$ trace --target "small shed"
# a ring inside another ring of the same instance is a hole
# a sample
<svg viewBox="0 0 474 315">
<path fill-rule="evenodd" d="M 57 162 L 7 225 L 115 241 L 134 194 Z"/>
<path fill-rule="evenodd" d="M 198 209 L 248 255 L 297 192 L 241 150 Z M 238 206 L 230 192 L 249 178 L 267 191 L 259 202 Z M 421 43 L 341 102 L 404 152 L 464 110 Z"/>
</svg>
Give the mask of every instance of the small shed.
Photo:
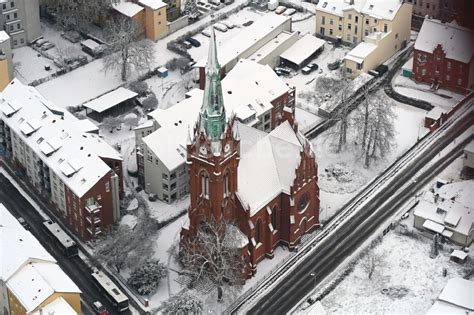
<svg viewBox="0 0 474 315">
<path fill-rule="evenodd" d="M 413 74 L 412 70 L 413 68 L 413 58 L 412 56 L 402 67 L 402 74 L 404 77 L 411 78 Z"/>
<path fill-rule="evenodd" d="M 134 92 L 122 87 L 121 87 L 86 103 L 83 105 L 86 111 L 86 115 L 99 122 L 101 122 L 105 117 L 112 116 L 117 116 L 122 114 L 128 111 L 133 108 L 136 104 L 137 93 Z"/>
<path fill-rule="evenodd" d="M 166 78 L 168 75 L 168 69 L 164 67 L 160 67 L 157 71 L 158 72 L 158 76 L 161 78 Z"/>
<path fill-rule="evenodd" d="M 105 45 L 99 43 L 91 39 L 86 39 L 88 40 L 85 40 L 80 43 L 81 47 L 82 50 L 88 54 L 94 57 L 98 57 L 102 55 L 105 50 Z"/>
<path fill-rule="evenodd" d="M 301 38 L 294 44 L 280 55 L 281 65 L 288 66 L 296 70 L 297 70 L 305 66 L 321 52 L 323 51 L 325 42 L 324 40 L 316 38 L 315 36 L 308 34 Z"/>
<path fill-rule="evenodd" d="M 455 261 L 453 262 L 459 263 L 461 264 L 465 262 L 468 256 L 469 255 L 465 252 L 460 250 L 455 250 L 451 253 L 450 257 L 450 260 Z"/>
</svg>

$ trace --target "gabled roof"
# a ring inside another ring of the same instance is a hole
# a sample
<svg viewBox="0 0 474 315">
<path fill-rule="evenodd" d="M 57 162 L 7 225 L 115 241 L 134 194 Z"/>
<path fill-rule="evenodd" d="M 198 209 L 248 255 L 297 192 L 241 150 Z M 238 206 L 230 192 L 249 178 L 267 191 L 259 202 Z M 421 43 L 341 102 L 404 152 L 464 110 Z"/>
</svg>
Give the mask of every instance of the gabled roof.
<svg viewBox="0 0 474 315">
<path fill-rule="evenodd" d="M 31 149 L 61 180 L 76 196 L 81 197 L 112 169 L 101 159 L 101 154 L 106 158 L 122 159 L 119 153 L 102 140 L 96 135 L 84 132 L 82 127 L 77 118 L 65 110 L 56 106 L 42 97 L 35 88 L 24 85 L 15 78 L 0 94 L 0 112 L 1 118 Z"/>
<path fill-rule="evenodd" d="M 353 9 L 353 10 L 378 19 L 393 20 L 393 19 L 402 5 L 402 1 L 398 0 L 354 0 L 352 5 L 348 0 L 320 0 L 316 6 L 316 10 L 332 14 L 343 17 L 344 11 Z"/>
<path fill-rule="evenodd" d="M 431 54 L 438 45 L 441 45 L 443 50 L 446 54 L 446 58 L 466 63 L 468 63 L 472 60 L 474 52 L 474 34 L 472 30 L 459 26 L 455 22 L 447 23 L 442 23 L 441 21 L 433 19 L 425 19 L 418 35 L 414 48 Z"/>
<path fill-rule="evenodd" d="M 285 121 L 266 136 L 259 141 L 247 152 L 241 156 L 238 171 L 238 190 L 237 194 L 245 209 L 249 207 L 251 216 L 274 198 L 283 193 L 290 194 L 290 189 L 295 177 L 295 171 L 300 162 L 302 145 L 298 136 L 289 123 Z"/>
<path fill-rule="evenodd" d="M 0 253 L 8 253 L 8 255 L 4 254 L 0 255 L 0 279 L 5 282 L 23 266 L 30 262 L 39 261 L 56 263 L 56 261 L 42 246 L 30 232 L 24 229 L 21 225 L 9 212 L 4 205 L 0 203 Z"/>
</svg>

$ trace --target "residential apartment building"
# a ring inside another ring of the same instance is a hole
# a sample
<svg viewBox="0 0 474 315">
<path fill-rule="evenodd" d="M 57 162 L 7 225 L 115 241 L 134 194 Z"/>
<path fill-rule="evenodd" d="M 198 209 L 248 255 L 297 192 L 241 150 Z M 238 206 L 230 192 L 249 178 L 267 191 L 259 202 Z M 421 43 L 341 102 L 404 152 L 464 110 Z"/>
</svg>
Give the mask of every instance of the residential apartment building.
<svg viewBox="0 0 474 315">
<path fill-rule="evenodd" d="M 411 4 L 407 4 L 402 0 L 320 0 L 316 7 L 316 35 L 334 41 L 340 41 L 349 45 L 355 45 L 363 41 L 364 38 L 375 32 L 393 33 L 393 45 L 403 46 L 403 42 L 409 40 L 410 22 L 405 22 L 411 18 Z M 397 37 L 394 36 L 398 33 Z"/>
<path fill-rule="evenodd" d="M 413 67 L 412 72 L 414 81 L 423 82 L 431 85 L 435 88 L 445 88 L 462 93 L 466 93 L 474 88 L 474 32 L 470 29 L 459 26 L 456 22 L 444 23 L 438 20 L 426 18 L 418 35 L 414 48 Z"/>
<path fill-rule="evenodd" d="M 41 31 L 39 15 L 39 4 L 38 0 L 0 0 L 0 28 L 6 31 L 11 38 L 13 48 L 15 48 L 27 45 L 41 36 Z"/>
<path fill-rule="evenodd" d="M 67 111 L 56 106 L 42 97 L 34 88 L 24 85 L 15 78 L 0 94 L 0 157 L 12 166 L 37 194 L 78 237 L 86 241 L 108 231 L 109 226 L 120 219 L 120 196 L 123 191 L 122 176 L 122 157 L 96 134 L 87 132 L 84 128 L 84 124 Z"/>
<path fill-rule="evenodd" d="M 162 38 L 168 34 L 167 17 L 167 4 L 160 0 L 137 0 L 139 1 L 121 2 L 115 5 L 114 6 L 114 10 L 119 13 L 133 20 L 138 27 L 139 33 L 152 41 L 156 41 Z"/>
<path fill-rule="evenodd" d="M 474 2 L 470 0 L 405 0 L 409 3 L 413 4 L 413 20 L 416 24 L 416 30 L 420 29 L 424 18 L 427 16 L 433 19 L 441 20 L 443 22 L 452 22 L 454 19 L 459 25 L 473 29 L 474 27 L 474 22 L 472 18 L 474 15 Z"/>
<path fill-rule="evenodd" d="M 9 35 L 4 31 L 0 31 L 0 93 L 6 85 L 13 79 L 13 69 L 12 58 L 11 41 Z"/>
<path fill-rule="evenodd" d="M 195 89 L 187 93 L 187 98 L 166 110 L 158 109 L 150 114 L 151 120 L 136 128 L 137 161 L 140 185 L 149 193 L 157 194 L 158 198 L 167 202 L 171 202 L 184 196 L 189 193 L 189 181 L 186 163 L 186 148 L 185 141 L 187 136 L 188 128 L 192 128 L 198 116 L 203 97 L 203 90 Z M 242 58 L 222 81 L 223 96 L 227 112 L 236 114 L 236 118 L 243 126 L 241 132 L 245 132 L 247 128 L 260 130 L 260 133 L 270 132 L 284 121 L 286 116 L 293 116 L 295 103 L 295 89 L 284 83 L 269 66 L 265 66 Z M 241 147 L 245 151 L 246 143 L 242 143 Z"/>
<path fill-rule="evenodd" d="M 82 314 L 80 299 L 81 291 L 59 266 L 54 258 L 50 255 L 33 235 L 23 227 L 9 211 L 0 202 L 0 249 L 2 266 L 0 270 L 0 310 L 3 315 L 31 314 L 36 315 L 44 314 L 77 315 Z"/>
</svg>

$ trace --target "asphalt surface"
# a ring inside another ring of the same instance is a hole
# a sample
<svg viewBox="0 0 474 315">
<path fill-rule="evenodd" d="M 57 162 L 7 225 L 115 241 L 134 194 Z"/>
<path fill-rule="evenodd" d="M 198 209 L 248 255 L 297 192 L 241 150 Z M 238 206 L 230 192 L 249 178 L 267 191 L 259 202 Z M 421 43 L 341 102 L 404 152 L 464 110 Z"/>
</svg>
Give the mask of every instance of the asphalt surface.
<svg viewBox="0 0 474 315">
<path fill-rule="evenodd" d="M 430 144 L 428 152 L 411 161 L 411 165 L 396 174 L 385 188 L 372 194 L 367 205 L 349 220 L 344 220 L 340 225 L 338 232 L 321 240 L 318 244 L 313 245 L 318 247 L 318 251 L 312 255 L 308 255 L 298 262 L 298 266 L 277 280 L 278 284 L 263 294 L 250 310 L 248 314 L 283 314 L 287 312 L 314 288 L 315 284 L 330 274 L 343 260 L 351 255 L 357 247 L 361 245 L 380 225 L 392 215 L 419 190 L 423 188 L 440 171 L 448 165 L 457 157 L 462 154 L 462 149 L 466 142 L 460 144 L 445 157 L 426 170 L 421 174 L 416 174 L 460 134 L 473 125 L 474 118 L 471 111 L 470 116 L 466 116 L 450 128 L 446 135 Z M 473 139 L 472 134 L 469 141 Z"/>
<path fill-rule="evenodd" d="M 67 258 L 62 252 L 59 246 L 49 236 L 43 226 L 43 221 L 41 217 L 34 208 L 1 172 L 0 175 L 0 203 L 3 203 L 13 216 L 18 217 L 23 217 L 30 226 L 30 231 L 53 257 L 57 260 L 58 264 L 63 270 L 82 291 L 82 304 L 88 304 L 81 309 L 86 314 L 91 314 L 92 308 L 90 307 L 94 301 L 99 301 L 106 307 L 110 314 L 118 314 L 112 305 L 101 293 L 96 286 L 94 280 L 91 276 L 91 271 L 87 265 L 78 257 Z M 132 314 L 128 312 L 122 314 Z"/>
</svg>

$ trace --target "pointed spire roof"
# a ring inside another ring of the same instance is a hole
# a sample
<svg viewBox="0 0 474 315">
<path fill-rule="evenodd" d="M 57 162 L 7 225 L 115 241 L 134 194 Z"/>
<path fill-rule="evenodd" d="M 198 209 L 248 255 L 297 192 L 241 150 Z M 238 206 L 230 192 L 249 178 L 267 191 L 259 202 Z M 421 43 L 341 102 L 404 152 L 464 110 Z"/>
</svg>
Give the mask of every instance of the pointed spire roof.
<svg viewBox="0 0 474 315">
<path fill-rule="evenodd" d="M 208 59 L 206 67 L 206 79 L 202 106 L 199 119 L 200 131 L 204 132 L 207 137 L 214 141 L 219 141 L 220 138 L 225 129 L 226 117 L 223 99 L 220 74 L 221 72 L 221 68 L 218 61 L 216 40 L 214 28 L 211 25 L 211 33 Z"/>
</svg>

